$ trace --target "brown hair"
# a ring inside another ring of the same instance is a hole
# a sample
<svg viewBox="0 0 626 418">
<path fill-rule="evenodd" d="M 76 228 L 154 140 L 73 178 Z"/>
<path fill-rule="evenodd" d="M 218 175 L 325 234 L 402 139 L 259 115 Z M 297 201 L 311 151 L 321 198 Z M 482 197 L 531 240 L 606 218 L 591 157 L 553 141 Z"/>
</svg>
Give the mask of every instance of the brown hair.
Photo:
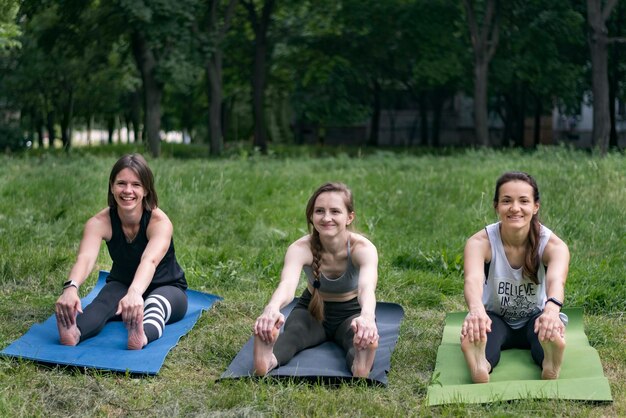
<svg viewBox="0 0 626 418">
<path fill-rule="evenodd" d="M 523 268 L 523 275 L 531 279 L 533 283 L 538 284 L 539 252 L 540 222 L 538 213 L 532 216 L 529 233 L 525 248 L 525 256 Z M 530 175 L 524 172 L 518 172 L 514 171 L 503 173 L 497 181 L 493 200 L 494 208 L 497 208 L 499 200 L 499 192 L 502 185 L 511 181 L 523 181 L 530 185 L 533 189 L 533 198 L 535 203 L 540 202 L 540 196 L 538 186 L 534 178 Z"/>
<path fill-rule="evenodd" d="M 154 176 L 143 156 L 137 153 L 122 156 L 114 165 L 109 176 L 108 201 L 108 206 L 115 208 L 117 204 L 111 190 L 116 177 L 123 169 L 128 168 L 132 170 L 139 178 L 145 193 L 142 203 L 144 210 L 150 211 L 154 209 L 158 206 L 158 199 L 154 184 Z"/>
<path fill-rule="evenodd" d="M 310 243 L 313 256 L 312 268 L 315 282 L 319 282 L 321 254 L 323 250 L 322 244 L 319 237 L 319 233 L 315 228 L 312 221 L 312 217 L 314 212 L 316 199 L 323 193 L 328 192 L 339 192 L 343 194 L 344 198 L 344 203 L 349 214 L 354 212 L 354 204 L 351 190 L 345 184 L 336 182 L 330 182 L 324 184 L 317 189 L 310 198 L 306 207 L 306 217 L 310 235 Z M 311 300 L 308 308 L 311 313 L 317 320 L 322 321 L 324 317 L 324 304 L 317 288 L 314 287 Z M 352 230 L 352 223 L 347 228 Z"/>
</svg>

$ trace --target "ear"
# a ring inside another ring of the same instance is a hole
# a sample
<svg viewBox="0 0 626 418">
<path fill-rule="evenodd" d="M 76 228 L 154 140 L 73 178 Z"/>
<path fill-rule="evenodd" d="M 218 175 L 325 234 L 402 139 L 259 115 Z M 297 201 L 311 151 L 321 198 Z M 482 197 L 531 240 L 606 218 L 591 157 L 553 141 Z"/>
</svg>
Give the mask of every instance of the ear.
<svg viewBox="0 0 626 418">
<path fill-rule="evenodd" d="M 355 214 L 354 212 L 350 212 L 348 215 L 348 219 L 346 225 L 347 226 L 348 226 L 353 222 L 355 218 Z"/>
<path fill-rule="evenodd" d="M 540 203 L 539 202 L 535 202 L 534 206 L 533 215 L 537 215 L 538 212 L 540 207 Z"/>
</svg>

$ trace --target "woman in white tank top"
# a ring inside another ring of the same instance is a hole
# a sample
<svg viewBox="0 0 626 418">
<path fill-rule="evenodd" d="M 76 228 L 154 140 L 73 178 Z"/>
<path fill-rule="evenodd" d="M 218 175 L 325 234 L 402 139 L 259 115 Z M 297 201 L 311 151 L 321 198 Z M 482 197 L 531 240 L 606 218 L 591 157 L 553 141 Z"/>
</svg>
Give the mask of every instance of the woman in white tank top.
<svg viewBox="0 0 626 418">
<path fill-rule="evenodd" d="M 493 202 L 499 221 L 474 234 L 466 243 L 464 254 L 464 272 L 465 278 L 464 293 L 469 312 L 463 323 L 461 333 L 461 346 L 474 383 L 488 383 L 490 371 L 498 364 L 501 350 L 509 348 L 529 348 L 534 361 L 542 368 L 541 379 L 558 379 L 565 346 L 565 334 L 566 316 L 560 313 L 564 298 L 564 288 L 569 266 L 569 250 L 562 240 L 539 222 L 538 213 L 540 205 L 539 192 L 536 182 L 530 175 L 520 172 L 507 172 L 498 179 Z"/>
</svg>

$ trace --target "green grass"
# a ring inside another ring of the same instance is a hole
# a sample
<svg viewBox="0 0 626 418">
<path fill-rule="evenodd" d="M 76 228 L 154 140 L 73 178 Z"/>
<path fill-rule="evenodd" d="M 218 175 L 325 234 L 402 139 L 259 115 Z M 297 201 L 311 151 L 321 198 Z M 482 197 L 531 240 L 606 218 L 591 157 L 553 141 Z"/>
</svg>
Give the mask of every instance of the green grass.
<svg viewBox="0 0 626 418">
<path fill-rule="evenodd" d="M 174 222 L 177 254 L 191 287 L 224 296 L 224 301 L 202 316 L 195 328 L 171 351 L 158 377 L 140 378 L 101 372 L 48 367 L 0 358 L 0 416 L 173 416 L 206 415 L 235 416 L 581 416 L 626 416 L 626 280 L 626 158 L 616 153 L 602 159 L 572 150 L 544 148 L 532 153 L 516 151 L 455 151 L 442 155 L 412 155 L 388 152 L 315 151 L 316 159 L 298 150 L 263 157 L 245 152 L 234 152 L 225 159 L 169 158 L 149 161 L 155 174 L 160 204 Z M 426 406 L 426 390 L 431 379 L 446 311 L 463 310 L 462 249 L 468 236 L 496 219 L 491 203 L 495 179 L 506 169 L 527 170 L 537 178 L 542 192 L 541 220 L 567 242 L 573 256 L 566 291 L 566 304 L 585 307 L 585 328 L 592 345 L 599 351 L 616 402 L 600 404 L 560 401 L 525 401 L 479 405 Z M 276 287 L 286 246 L 307 231 L 303 211 L 309 195 L 322 181 L 340 180 L 352 186 L 356 199 L 357 227 L 378 246 L 380 257 L 378 300 L 401 303 L 406 312 L 386 389 L 352 385 L 335 387 L 268 380 L 215 382 L 251 334 L 251 326 Z M 105 152 L 105 147 L 95 155 L 80 150 L 68 156 L 30 153 L 16 158 L 0 157 L 0 347 L 4 347 L 51 314 L 59 289 L 73 263 L 85 220 L 105 205 L 108 173 L 118 154 Z M 111 264 L 104 245 L 95 269 L 109 269 Z M 93 273 L 88 287 L 96 281 Z"/>
</svg>

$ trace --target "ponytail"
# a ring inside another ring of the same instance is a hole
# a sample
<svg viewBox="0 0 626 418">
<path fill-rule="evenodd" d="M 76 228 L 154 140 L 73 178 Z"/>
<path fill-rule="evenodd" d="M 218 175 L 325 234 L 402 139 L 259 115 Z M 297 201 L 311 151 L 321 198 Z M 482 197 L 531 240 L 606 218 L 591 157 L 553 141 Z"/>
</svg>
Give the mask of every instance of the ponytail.
<svg viewBox="0 0 626 418">
<path fill-rule="evenodd" d="M 540 223 L 537 215 L 533 215 L 530 226 L 529 236 L 527 241 L 523 269 L 523 275 L 527 277 L 535 284 L 539 284 L 538 274 L 539 260 Z"/>
</svg>

